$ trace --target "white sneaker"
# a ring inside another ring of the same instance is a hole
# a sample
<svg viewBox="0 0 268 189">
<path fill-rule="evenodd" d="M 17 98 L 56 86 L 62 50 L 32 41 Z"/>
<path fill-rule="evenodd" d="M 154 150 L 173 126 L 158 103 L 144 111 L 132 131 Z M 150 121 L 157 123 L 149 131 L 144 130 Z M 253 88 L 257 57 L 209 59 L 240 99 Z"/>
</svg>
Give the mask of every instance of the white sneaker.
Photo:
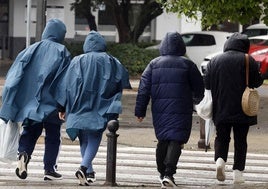
<svg viewBox="0 0 268 189">
<path fill-rule="evenodd" d="M 243 172 L 238 170 L 233 170 L 233 183 L 236 184 L 244 183 L 245 181 L 244 177 L 243 176 Z"/>
<path fill-rule="evenodd" d="M 225 162 L 222 158 L 218 158 L 216 162 L 216 176 L 217 180 L 222 182 L 225 181 Z"/>
<path fill-rule="evenodd" d="M 163 183 L 164 176 L 161 176 L 160 174 L 159 178 L 160 184 L 161 182 L 161 189 L 166 189 L 166 187 Z"/>
<path fill-rule="evenodd" d="M 173 187 L 171 188 L 176 188 L 177 186 L 175 182 L 173 177 L 171 176 L 165 176 L 162 182 L 163 185 L 168 188 Z"/>
</svg>

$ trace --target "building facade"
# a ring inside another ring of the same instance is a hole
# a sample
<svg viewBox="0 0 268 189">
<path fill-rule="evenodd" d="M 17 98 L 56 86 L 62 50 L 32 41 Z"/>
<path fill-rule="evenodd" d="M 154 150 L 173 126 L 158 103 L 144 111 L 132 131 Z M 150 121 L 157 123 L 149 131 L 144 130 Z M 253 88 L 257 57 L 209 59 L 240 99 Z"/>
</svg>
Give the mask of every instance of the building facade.
<svg viewBox="0 0 268 189">
<path fill-rule="evenodd" d="M 31 8 L 27 10 L 28 2 L 27 0 L 0 0 L 0 58 L 9 58 L 14 59 L 20 51 L 26 47 L 26 37 L 29 36 L 31 44 L 35 41 L 36 31 L 37 9 L 37 0 L 31 0 Z M 179 18 L 176 14 L 163 12 L 163 14 L 154 19 L 146 29 L 141 37 L 141 41 L 161 41 L 166 32 L 175 30 L 179 32 L 198 31 L 202 30 L 200 21 L 190 20 L 183 16 Z M 53 18 L 57 18 L 63 21 L 67 26 L 66 40 L 74 40 L 83 41 L 89 30 L 86 22 L 84 22 L 75 17 L 75 12 L 70 10 L 72 5 L 69 5 L 75 1 L 73 0 L 46 0 L 46 20 Z M 107 11 L 104 9 L 91 9 L 95 17 L 99 32 L 105 37 L 107 41 L 111 41 L 118 42 L 118 33 L 115 26 L 106 22 L 107 20 L 105 17 L 100 20 L 100 15 L 105 15 L 103 11 Z M 30 9 L 30 15 L 28 18 L 27 16 Z M 26 23 L 30 17 L 29 24 Z"/>
</svg>

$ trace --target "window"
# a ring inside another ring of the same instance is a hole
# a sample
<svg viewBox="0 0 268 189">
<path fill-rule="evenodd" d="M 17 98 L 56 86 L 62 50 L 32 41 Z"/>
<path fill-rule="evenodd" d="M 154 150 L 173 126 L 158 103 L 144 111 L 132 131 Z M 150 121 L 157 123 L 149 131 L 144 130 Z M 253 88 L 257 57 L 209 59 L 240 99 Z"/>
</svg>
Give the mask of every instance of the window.
<svg viewBox="0 0 268 189">
<path fill-rule="evenodd" d="M 249 37 L 263 35 L 267 35 L 268 33 L 268 29 L 247 29 L 243 32 L 242 33 L 247 35 Z"/>
<path fill-rule="evenodd" d="M 112 15 L 113 15 L 112 9 L 108 6 L 110 5 L 106 5 L 106 9 L 103 11 L 99 11 L 98 14 L 98 24 L 101 25 L 114 25 L 115 23 L 115 22 Z"/>
<path fill-rule="evenodd" d="M 184 34 L 186 35 L 182 35 L 183 40 L 186 46 L 211 46 L 216 44 L 214 36 L 205 34 Z"/>
<path fill-rule="evenodd" d="M 250 39 L 250 44 L 253 45 L 268 46 L 268 40 L 264 39 Z"/>
</svg>

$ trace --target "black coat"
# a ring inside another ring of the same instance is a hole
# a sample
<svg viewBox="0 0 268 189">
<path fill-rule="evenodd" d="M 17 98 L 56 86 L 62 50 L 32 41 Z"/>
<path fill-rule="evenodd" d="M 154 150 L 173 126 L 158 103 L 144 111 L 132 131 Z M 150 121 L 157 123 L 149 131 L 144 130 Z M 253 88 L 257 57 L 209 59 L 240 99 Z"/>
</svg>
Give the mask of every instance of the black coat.
<svg viewBox="0 0 268 189">
<path fill-rule="evenodd" d="M 146 113 L 146 109 L 150 99 L 152 100 L 152 109 L 153 123 L 155 130 L 156 136 L 158 140 L 174 140 L 185 144 L 188 140 L 191 132 L 193 107 L 193 102 L 198 103 L 203 99 L 204 90 L 203 79 L 196 65 L 191 61 L 183 56 L 185 53 L 185 45 L 180 35 L 176 32 L 172 32 L 167 34 L 161 44 L 160 51 L 161 56 L 152 60 L 143 73 L 141 79 L 138 91 L 135 110 L 135 115 L 138 117 L 145 117 Z"/>
<path fill-rule="evenodd" d="M 257 124 L 257 117 L 255 116 L 249 117 L 243 113 L 241 103 L 242 95 L 244 91 L 246 86 L 245 63 L 245 53 L 248 53 L 249 47 L 249 41 L 246 35 L 235 33 L 227 40 L 224 46 L 224 52 L 211 60 L 207 67 L 207 72 L 204 77 L 205 85 L 206 89 L 211 89 L 213 102 L 213 120 L 215 125 L 224 124 L 239 124 L 252 125 Z M 259 72 L 259 67 L 255 60 L 250 56 L 249 65 L 249 86 L 255 88 L 259 87 L 264 82 Z"/>
</svg>

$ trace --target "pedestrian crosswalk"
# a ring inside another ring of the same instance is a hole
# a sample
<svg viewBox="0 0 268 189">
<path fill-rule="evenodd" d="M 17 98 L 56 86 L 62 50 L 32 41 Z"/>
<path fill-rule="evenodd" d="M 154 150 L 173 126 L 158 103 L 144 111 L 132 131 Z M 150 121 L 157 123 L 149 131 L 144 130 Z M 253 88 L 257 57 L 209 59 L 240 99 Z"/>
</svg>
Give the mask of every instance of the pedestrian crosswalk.
<svg viewBox="0 0 268 189">
<path fill-rule="evenodd" d="M 133 147 L 120 145 L 117 147 L 116 172 L 116 183 L 122 186 L 159 187 L 158 174 L 155 161 L 155 148 Z M 178 185 L 182 187 L 196 188 L 214 185 L 217 183 L 215 176 L 215 165 L 213 159 L 213 152 L 193 151 L 184 150 L 179 160 L 177 172 L 175 176 L 175 180 Z M 16 162 L 10 163 L 6 163 L 0 162 L 0 186 L 7 185 L 39 185 L 43 183 L 43 164 L 42 162 L 44 149 L 44 145 L 38 143 L 28 166 L 28 176 L 26 180 L 21 180 L 16 177 L 14 171 L 16 166 Z M 64 179 L 60 181 L 54 181 L 52 185 L 77 186 L 77 181 L 74 174 L 80 163 L 81 159 L 78 145 L 62 145 L 61 151 L 58 161 L 58 171 L 63 175 Z M 268 155 L 260 154 L 253 154 L 249 153 L 247 157 L 246 169 L 244 175 L 247 183 L 264 183 L 268 181 Z M 93 164 L 96 172 L 97 182 L 92 185 L 95 186 L 104 185 L 106 178 L 106 164 L 107 148 L 105 143 L 102 143 Z M 225 184 L 232 184 L 232 164 L 233 154 L 230 152 L 228 159 L 226 170 L 226 179 Z"/>
</svg>

